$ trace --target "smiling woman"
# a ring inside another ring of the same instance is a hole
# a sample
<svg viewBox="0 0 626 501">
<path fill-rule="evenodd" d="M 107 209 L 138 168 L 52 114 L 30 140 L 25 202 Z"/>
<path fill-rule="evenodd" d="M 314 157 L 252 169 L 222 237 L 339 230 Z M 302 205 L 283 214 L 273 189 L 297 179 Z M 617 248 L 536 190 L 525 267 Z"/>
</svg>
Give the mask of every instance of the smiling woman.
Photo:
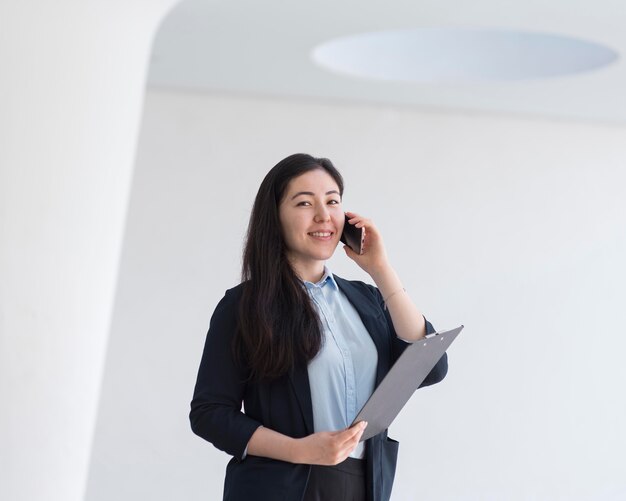
<svg viewBox="0 0 626 501">
<path fill-rule="evenodd" d="M 388 501 L 395 471 L 398 443 L 387 437 L 387 430 L 361 443 L 360 439 L 368 423 L 350 424 L 407 344 L 435 331 L 411 301 L 387 258 L 381 235 L 372 221 L 342 209 L 343 179 L 330 160 L 297 153 L 278 163 L 265 177 L 256 196 L 244 249 L 242 283 L 226 292 L 211 319 L 191 407 L 190 420 L 194 432 L 233 456 L 227 467 L 224 500 L 360 500 Z M 325 264 L 335 251 L 345 224 L 367 229 L 362 255 L 344 246 L 345 253 L 371 276 L 377 286 L 343 279 L 331 273 Z M 422 385 L 437 383 L 446 375 L 448 358 L 444 355 Z"/>
</svg>

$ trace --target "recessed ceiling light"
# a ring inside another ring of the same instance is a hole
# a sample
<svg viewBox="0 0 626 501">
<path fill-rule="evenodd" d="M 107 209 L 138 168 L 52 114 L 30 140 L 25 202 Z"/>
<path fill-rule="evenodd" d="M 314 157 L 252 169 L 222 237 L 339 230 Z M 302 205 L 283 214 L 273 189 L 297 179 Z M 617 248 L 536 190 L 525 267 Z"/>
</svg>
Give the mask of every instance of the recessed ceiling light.
<svg viewBox="0 0 626 501">
<path fill-rule="evenodd" d="M 609 65 L 618 59 L 618 53 L 610 48 L 597 43 L 554 34 L 485 29 L 424 28 L 410 30 L 375 32 L 338 38 L 317 46 L 312 52 L 312 58 L 319 65 L 332 71 L 358 77 L 395 81 L 424 82 L 438 82 L 513 81 L 571 75 L 590 71 Z"/>
</svg>

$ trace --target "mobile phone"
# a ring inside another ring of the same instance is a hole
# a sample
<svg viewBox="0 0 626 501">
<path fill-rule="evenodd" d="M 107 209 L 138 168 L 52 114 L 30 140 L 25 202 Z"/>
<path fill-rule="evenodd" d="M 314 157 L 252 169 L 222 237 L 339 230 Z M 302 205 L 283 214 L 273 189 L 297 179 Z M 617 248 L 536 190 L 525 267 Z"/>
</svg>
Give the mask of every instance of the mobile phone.
<svg viewBox="0 0 626 501">
<path fill-rule="evenodd" d="M 341 234 L 340 241 L 349 246 L 351 249 L 359 254 L 363 254 L 363 246 L 365 235 L 365 227 L 357 228 L 353 225 L 348 222 L 349 218 L 346 214 L 345 218 L 345 222 L 342 235 Z"/>
</svg>

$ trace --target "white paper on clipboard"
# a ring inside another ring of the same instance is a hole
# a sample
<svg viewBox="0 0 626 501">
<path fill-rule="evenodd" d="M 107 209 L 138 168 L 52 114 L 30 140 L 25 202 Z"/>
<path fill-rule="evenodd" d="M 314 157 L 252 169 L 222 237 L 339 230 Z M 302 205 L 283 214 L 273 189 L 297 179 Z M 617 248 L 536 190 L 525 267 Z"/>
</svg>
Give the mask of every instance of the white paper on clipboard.
<svg viewBox="0 0 626 501">
<path fill-rule="evenodd" d="M 360 421 L 365 421 L 369 424 L 361 437 L 361 441 L 366 440 L 388 428 L 415 391 L 421 384 L 463 328 L 463 324 L 456 328 L 431 334 L 411 344 L 406 348 L 355 418 L 351 426 Z"/>
</svg>

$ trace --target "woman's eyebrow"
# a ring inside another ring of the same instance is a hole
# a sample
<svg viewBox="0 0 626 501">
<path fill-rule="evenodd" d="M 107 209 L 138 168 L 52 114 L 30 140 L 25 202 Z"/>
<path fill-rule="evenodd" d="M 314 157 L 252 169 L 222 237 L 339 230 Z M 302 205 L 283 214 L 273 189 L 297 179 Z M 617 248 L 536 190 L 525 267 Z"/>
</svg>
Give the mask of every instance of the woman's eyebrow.
<svg viewBox="0 0 626 501">
<path fill-rule="evenodd" d="M 312 192 L 301 191 L 292 196 L 291 199 L 292 200 L 299 196 L 304 195 L 314 196 L 316 195 Z M 340 193 L 336 190 L 332 190 L 327 192 L 326 191 L 326 195 L 335 194 L 340 195 Z"/>
</svg>

